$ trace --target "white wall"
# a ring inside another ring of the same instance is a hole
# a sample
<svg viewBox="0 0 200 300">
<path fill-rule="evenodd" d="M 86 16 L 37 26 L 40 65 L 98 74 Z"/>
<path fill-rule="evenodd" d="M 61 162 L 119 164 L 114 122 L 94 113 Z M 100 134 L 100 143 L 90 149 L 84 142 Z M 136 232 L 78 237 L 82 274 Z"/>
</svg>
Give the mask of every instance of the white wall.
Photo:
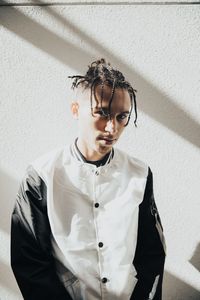
<svg viewBox="0 0 200 300">
<path fill-rule="evenodd" d="M 127 5 L 85 4 L 64 4 L 53 6 L 37 6 L 33 0 L 31 6 L 0 6 L 0 51 L 0 76 L 1 85 L 0 94 L 0 171 L 1 193 L 0 228 L 0 300 L 15 300 L 22 299 L 9 266 L 9 249 L 10 217 L 19 183 L 28 163 L 40 155 L 60 145 L 68 145 L 76 135 L 76 124 L 71 118 L 68 105 L 72 96 L 67 76 L 84 72 L 91 61 L 104 56 L 115 66 L 121 69 L 138 91 L 137 95 L 139 111 L 138 129 L 131 123 L 118 146 L 151 165 L 154 175 L 154 186 L 156 201 L 162 218 L 168 249 L 164 282 L 163 300 L 177 300 L 200 299 L 200 193 L 199 189 L 200 171 L 200 108 L 199 104 L 200 88 L 200 5 L 155 5 L 133 4 Z"/>
</svg>

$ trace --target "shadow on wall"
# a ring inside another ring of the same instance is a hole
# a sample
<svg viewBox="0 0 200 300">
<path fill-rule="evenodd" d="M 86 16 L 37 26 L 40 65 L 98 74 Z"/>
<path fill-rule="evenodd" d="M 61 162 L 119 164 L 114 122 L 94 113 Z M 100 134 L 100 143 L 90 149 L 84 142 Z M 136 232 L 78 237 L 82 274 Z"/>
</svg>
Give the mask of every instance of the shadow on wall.
<svg viewBox="0 0 200 300">
<path fill-rule="evenodd" d="M 163 284 L 163 300 L 199 300 L 200 298 L 200 292 L 186 283 L 181 280 L 168 272 L 165 272 Z"/>
<path fill-rule="evenodd" d="M 193 255 L 189 261 L 200 273 L 200 243 L 199 243 L 196 248 Z M 199 297 L 200 299 L 200 296 Z"/>
<path fill-rule="evenodd" d="M 200 141 L 199 136 L 200 128 L 200 124 L 194 120 L 183 110 L 167 96 L 162 93 L 158 88 L 154 86 L 133 70 L 119 58 L 90 37 L 84 32 L 57 13 L 52 7 L 45 6 L 44 10 L 50 14 L 54 18 L 72 31 L 82 40 L 86 42 L 105 57 L 120 68 L 127 76 L 131 82 L 135 82 L 138 91 L 141 91 L 141 95 L 143 100 L 139 108 L 145 112 L 145 113 L 183 138 L 194 145 L 200 148 Z M 47 53 L 61 62 L 66 65 L 76 69 L 80 73 L 88 63 L 95 59 L 91 54 L 76 46 L 69 42 L 65 39 L 58 36 L 49 29 L 45 28 L 37 22 L 32 20 L 14 7 L 5 7 L 0 13 L 1 24 L 9 30 L 27 41 L 36 47 Z M 6 1 L 1 0 L 1 5 L 6 5 Z M 43 3 L 41 0 L 40 2 L 41 6 Z"/>
</svg>

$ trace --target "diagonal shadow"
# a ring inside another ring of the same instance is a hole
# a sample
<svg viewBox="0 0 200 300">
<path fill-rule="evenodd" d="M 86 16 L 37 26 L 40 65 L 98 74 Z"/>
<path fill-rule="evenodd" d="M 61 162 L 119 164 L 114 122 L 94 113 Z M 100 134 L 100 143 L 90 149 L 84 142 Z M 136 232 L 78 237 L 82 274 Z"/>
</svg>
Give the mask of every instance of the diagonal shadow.
<svg viewBox="0 0 200 300">
<path fill-rule="evenodd" d="M 79 48 L 75 46 L 71 43 L 60 37 L 48 29 L 44 27 L 35 21 L 32 20 L 17 9 L 12 7 L 5 7 L 2 9 L 0 9 L 0 21 L 2 25 L 10 31 L 18 35 L 31 44 L 38 48 L 47 53 L 61 62 L 73 68 L 78 69 L 84 66 L 82 56 L 90 61 L 91 57 L 92 56 L 82 49 L 80 53 Z M 7 3 L 6 2 L 2 0 L 3 3 Z M 70 49 L 69 53 L 66 51 Z M 6 9 L 7 13 L 4 13 Z"/>
<path fill-rule="evenodd" d="M 163 299 L 166 300 L 196 300 L 200 299 L 200 292 L 196 289 L 190 285 L 183 281 L 177 277 L 173 275 L 168 271 L 165 271 L 164 275 L 163 284 Z"/>
<path fill-rule="evenodd" d="M 189 261 L 200 273 L 200 242 L 196 247 L 196 248 L 190 260 Z"/>
<path fill-rule="evenodd" d="M 107 50 L 74 25 L 55 12 L 52 8 L 45 7 L 45 10 L 52 14 L 53 17 L 66 26 L 82 39 L 83 39 L 102 55 L 119 67 L 124 72 L 131 82 L 136 82 L 137 90 L 141 91 L 142 99 L 141 103 L 139 103 L 139 108 L 145 113 L 166 127 L 173 131 L 178 135 L 194 145 L 200 148 L 200 124 L 191 118 L 192 117 L 157 88 L 145 79 L 139 74 L 134 71 L 118 57 Z M 50 30 L 44 27 L 35 21 L 32 20 L 15 8 L 11 7 L 5 7 L 0 13 L 1 22 L 4 27 L 18 35 L 36 47 L 47 53 L 66 65 L 76 69 L 80 72 L 85 69 L 85 65 L 96 58 L 91 54 L 78 47 L 58 36 Z M 2 3 L 6 3 L 6 1 L 2 1 Z M 6 9 L 8 13 L 4 13 Z"/>
</svg>

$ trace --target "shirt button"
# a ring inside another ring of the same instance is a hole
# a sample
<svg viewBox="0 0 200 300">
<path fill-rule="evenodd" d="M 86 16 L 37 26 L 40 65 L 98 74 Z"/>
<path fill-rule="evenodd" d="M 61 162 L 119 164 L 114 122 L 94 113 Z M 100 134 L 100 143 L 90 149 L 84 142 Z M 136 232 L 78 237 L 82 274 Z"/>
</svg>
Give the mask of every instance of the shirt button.
<svg viewBox="0 0 200 300">
<path fill-rule="evenodd" d="M 99 171 L 97 171 L 94 173 L 98 176 L 99 175 Z"/>
<path fill-rule="evenodd" d="M 103 277 L 105 278 L 102 278 L 101 282 L 102 280 L 102 283 L 106 283 L 107 282 L 107 278 Z"/>
<path fill-rule="evenodd" d="M 100 248 L 103 247 L 103 243 L 101 242 L 100 241 L 98 245 Z"/>
<path fill-rule="evenodd" d="M 95 207 L 98 208 L 99 207 L 99 203 L 95 203 Z"/>
</svg>

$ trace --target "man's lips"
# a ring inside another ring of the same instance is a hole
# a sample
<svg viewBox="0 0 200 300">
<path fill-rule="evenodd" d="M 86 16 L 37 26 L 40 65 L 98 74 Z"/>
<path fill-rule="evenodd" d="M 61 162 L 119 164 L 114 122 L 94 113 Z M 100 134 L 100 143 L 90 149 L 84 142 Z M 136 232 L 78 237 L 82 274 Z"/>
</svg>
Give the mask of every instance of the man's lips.
<svg viewBox="0 0 200 300">
<path fill-rule="evenodd" d="M 97 139 L 102 140 L 103 140 L 109 143 L 111 143 L 117 140 L 115 139 L 117 138 L 111 137 L 100 137 Z"/>
<path fill-rule="evenodd" d="M 112 140 L 116 139 L 112 136 L 99 136 L 98 138 L 101 139 Z"/>
</svg>

